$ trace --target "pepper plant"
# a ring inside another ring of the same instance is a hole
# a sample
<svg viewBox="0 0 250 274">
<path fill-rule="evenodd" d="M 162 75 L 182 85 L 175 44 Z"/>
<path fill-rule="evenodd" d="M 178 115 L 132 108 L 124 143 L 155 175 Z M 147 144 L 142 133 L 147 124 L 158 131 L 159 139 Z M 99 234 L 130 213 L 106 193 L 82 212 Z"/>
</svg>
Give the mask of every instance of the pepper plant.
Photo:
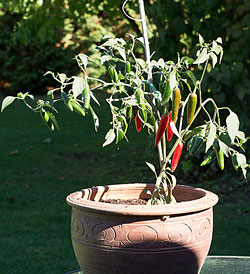
<svg viewBox="0 0 250 274">
<path fill-rule="evenodd" d="M 84 117 L 92 116 L 96 132 L 99 126 L 99 119 L 93 108 L 100 105 L 94 94 L 96 90 L 104 89 L 108 91 L 108 96 L 106 100 L 109 105 L 112 117 L 111 126 L 106 135 L 103 146 L 107 146 L 113 142 L 118 143 L 127 138 L 127 130 L 134 120 L 138 134 L 143 129 L 147 130 L 149 134 L 155 134 L 154 144 L 157 148 L 159 159 L 159 168 L 150 163 L 146 163 L 154 173 L 156 178 L 155 187 L 148 202 L 150 204 L 176 203 L 173 193 L 176 184 L 175 171 L 181 156 L 182 150 L 186 147 L 190 155 L 196 154 L 201 148 L 205 148 L 205 154 L 201 166 L 206 165 L 217 159 L 220 170 L 224 168 L 224 157 L 231 157 L 233 166 L 242 172 L 245 178 L 249 166 L 245 157 L 243 145 L 247 140 L 244 133 L 239 130 L 239 120 L 237 114 L 227 107 L 218 107 L 213 98 L 203 98 L 202 85 L 206 72 L 214 68 L 222 59 L 223 54 L 222 41 L 220 37 L 210 43 L 206 43 L 200 34 L 195 58 L 177 55 L 177 61 L 167 61 L 162 59 L 146 61 L 136 54 L 135 48 L 146 47 L 145 39 L 128 34 L 127 39 L 110 37 L 104 37 L 105 42 L 96 48 L 100 53 L 100 63 L 108 68 L 109 80 L 97 79 L 88 74 L 88 67 L 96 64 L 86 55 L 81 53 L 76 56 L 75 60 L 81 72 L 79 75 L 69 76 L 64 73 L 56 73 L 49 71 L 44 74 L 51 76 L 59 83 L 59 87 L 49 91 L 46 100 L 37 100 L 29 93 L 18 93 L 16 97 L 8 96 L 2 101 L 2 111 L 15 100 L 21 100 L 30 110 L 40 114 L 42 119 L 51 131 L 59 128 L 56 118 L 57 112 L 56 105 L 62 101 L 68 110 Z M 194 122 L 201 112 L 205 115 L 206 119 L 199 125 L 194 126 Z M 221 120 L 221 112 L 227 112 L 227 117 L 225 121 Z M 174 137 L 176 142 L 168 143 Z M 150 71 L 152 71 L 152 77 L 148 77 Z"/>
</svg>

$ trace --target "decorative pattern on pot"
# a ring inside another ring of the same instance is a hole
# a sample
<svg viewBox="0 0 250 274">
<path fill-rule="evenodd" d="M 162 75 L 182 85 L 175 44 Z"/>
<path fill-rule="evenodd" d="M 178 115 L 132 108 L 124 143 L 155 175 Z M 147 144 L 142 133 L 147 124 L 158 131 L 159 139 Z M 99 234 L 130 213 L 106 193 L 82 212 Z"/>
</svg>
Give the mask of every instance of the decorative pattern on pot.
<svg viewBox="0 0 250 274">
<path fill-rule="evenodd" d="M 110 218 L 100 218 L 100 214 L 89 214 L 85 211 L 83 216 L 80 209 L 73 208 L 72 213 L 71 229 L 72 235 L 72 241 L 78 244 L 83 245 L 92 246 L 98 248 L 119 248 L 128 250 L 136 248 L 140 250 L 149 249 L 154 249 L 158 250 L 160 248 L 166 250 L 176 247 L 177 249 L 188 248 L 193 248 L 198 244 L 200 245 L 212 240 L 212 213 L 210 209 L 196 214 L 190 218 L 191 215 L 175 217 L 171 217 L 164 220 L 157 218 L 143 221 L 139 220 L 130 223 L 130 222 L 119 223 L 119 217 L 113 216 Z"/>
</svg>

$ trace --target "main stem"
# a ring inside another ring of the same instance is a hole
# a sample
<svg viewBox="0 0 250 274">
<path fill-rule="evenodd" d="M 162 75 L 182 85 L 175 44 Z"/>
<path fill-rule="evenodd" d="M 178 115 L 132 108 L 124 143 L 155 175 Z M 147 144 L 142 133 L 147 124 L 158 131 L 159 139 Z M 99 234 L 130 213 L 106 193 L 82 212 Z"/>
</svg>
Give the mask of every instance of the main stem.
<svg viewBox="0 0 250 274">
<path fill-rule="evenodd" d="M 147 31 L 146 17 L 145 12 L 144 4 L 143 0 L 138 0 L 140 13 L 142 29 L 143 39 L 144 39 L 145 55 L 147 65 L 148 69 L 148 76 L 147 80 L 151 82 L 152 82 L 152 70 L 150 56 L 150 49 Z M 161 167 L 162 167 L 163 160 L 163 156 L 161 142 L 159 142 L 158 147 L 157 145 L 159 159 Z M 155 126 L 155 132 L 157 132 L 158 128 L 158 123 L 156 119 Z M 155 99 L 154 98 L 152 99 L 154 106 L 155 104 Z"/>
</svg>

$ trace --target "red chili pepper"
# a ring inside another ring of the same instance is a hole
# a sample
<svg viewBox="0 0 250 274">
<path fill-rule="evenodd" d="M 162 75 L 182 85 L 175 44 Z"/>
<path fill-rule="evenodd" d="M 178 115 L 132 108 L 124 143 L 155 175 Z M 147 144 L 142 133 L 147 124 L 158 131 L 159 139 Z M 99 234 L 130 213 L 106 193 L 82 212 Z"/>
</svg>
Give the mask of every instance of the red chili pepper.
<svg viewBox="0 0 250 274">
<path fill-rule="evenodd" d="M 142 122 L 138 115 L 136 115 L 135 119 L 135 123 L 136 129 L 138 133 L 141 131 L 142 127 Z"/>
<path fill-rule="evenodd" d="M 161 120 L 160 120 L 158 129 L 156 134 L 155 141 L 155 146 L 157 146 L 163 135 L 167 128 L 169 121 L 170 117 L 164 114 L 161 116 Z"/>
<path fill-rule="evenodd" d="M 170 115 L 169 124 L 167 130 L 167 140 L 170 141 L 172 139 L 173 135 L 173 131 L 171 127 L 170 123 L 172 120 L 172 112 L 171 110 Z"/>
<path fill-rule="evenodd" d="M 183 143 L 178 143 L 178 144 L 174 152 L 171 166 L 171 172 L 173 173 L 175 170 L 178 164 L 182 151 L 183 147 Z"/>
</svg>

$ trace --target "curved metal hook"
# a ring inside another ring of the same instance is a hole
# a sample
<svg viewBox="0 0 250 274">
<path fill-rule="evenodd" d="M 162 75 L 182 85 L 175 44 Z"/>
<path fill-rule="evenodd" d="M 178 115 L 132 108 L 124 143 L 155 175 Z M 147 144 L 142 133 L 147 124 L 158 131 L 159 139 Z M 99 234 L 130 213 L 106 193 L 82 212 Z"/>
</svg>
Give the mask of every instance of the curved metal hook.
<svg viewBox="0 0 250 274">
<path fill-rule="evenodd" d="M 134 21 L 140 21 L 141 23 L 142 19 L 137 19 L 132 17 L 125 11 L 125 7 L 128 1 L 129 0 L 125 0 L 122 6 L 122 10 L 125 16 Z"/>
</svg>

